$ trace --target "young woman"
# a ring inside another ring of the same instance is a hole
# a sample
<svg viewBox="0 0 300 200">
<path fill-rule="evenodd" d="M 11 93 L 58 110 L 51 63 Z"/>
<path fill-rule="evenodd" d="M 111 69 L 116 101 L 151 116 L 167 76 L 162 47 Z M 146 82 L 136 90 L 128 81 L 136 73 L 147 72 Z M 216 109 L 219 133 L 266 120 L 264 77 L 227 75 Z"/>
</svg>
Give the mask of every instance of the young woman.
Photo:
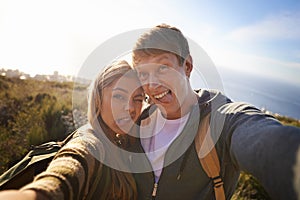
<svg viewBox="0 0 300 200">
<path fill-rule="evenodd" d="M 38 175 L 33 182 L 25 186 L 19 190 L 0 192 L 0 199 L 105 199 L 137 199 L 136 184 L 131 174 L 118 170 L 123 158 L 118 157 L 118 149 L 123 149 L 127 148 L 132 140 L 126 133 L 128 133 L 140 115 L 145 97 L 142 89 L 135 73 L 126 61 L 119 61 L 107 67 L 98 75 L 93 84 L 89 96 L 88 119 L 90 125 L 80 129 L 75 135 L 58 153 L 48 167 L 46 171 Z"/>
</svg>

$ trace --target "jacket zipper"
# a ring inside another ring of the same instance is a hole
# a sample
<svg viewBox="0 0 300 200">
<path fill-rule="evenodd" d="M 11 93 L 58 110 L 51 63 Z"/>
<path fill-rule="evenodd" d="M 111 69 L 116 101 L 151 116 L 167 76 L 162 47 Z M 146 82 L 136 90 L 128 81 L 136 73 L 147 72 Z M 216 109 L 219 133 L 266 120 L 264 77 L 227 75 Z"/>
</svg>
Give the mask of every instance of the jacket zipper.
<svg viewBox="0 0 300 200">
<path fill-rule="evenodd" d="M 152 199 L 155 199 L 157 191 L 158 185 L 158 183 L 154 183 L 152 194 Z"/>
<path fill-rule="evenodd" d="M 147 160 L 147 161 L 151 167 L 152 171 L 153 182 L 154 182 L 152 193 L 152 200 L 155 200 L 157 194 L 158 184 L 159 180 L 157 183 L 155 179 L 155 174 L 151 163 L 147 155 L 146 154 L 146 153 L 143 147 L 142 148 L 142 144 L 141 146 L 142 154 L 143 152 L 145 156 Z"/>
</svg>

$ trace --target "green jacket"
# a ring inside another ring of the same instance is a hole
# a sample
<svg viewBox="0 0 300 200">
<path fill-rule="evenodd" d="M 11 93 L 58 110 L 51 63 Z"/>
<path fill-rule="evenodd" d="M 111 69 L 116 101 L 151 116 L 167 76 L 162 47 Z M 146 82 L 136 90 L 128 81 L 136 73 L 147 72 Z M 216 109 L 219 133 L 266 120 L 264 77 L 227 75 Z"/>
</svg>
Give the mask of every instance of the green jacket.
<svg viewBox="0 0 300 200">
<path fill-rule="evenodd" d="M 272 199 L 296 199 L 296 192 L 293 180 L 295 175 L 293 171 L 294 164 L 297 151 L 300 146 L 300 129 L 293 127 L 283 126 L 271 116 L 267 115 L 251 105 L 244 103 L 233 103 L 226 97 L 219 92 L 213 91 L 199 90 L 199 102 L 209 102 L 211 111 L 211 130 L 213 139 L 216 141 L 215 147 L 219 157 L 221 168 L 221 174 L 224 184 L 226 199 L 230 199 L 236 187 L 240 171 L 243 170 L 251 173 L 258 178 L 265 187 Z M 170 146 L 166 153 L 163 170 L 159 180 L 155 200 L 168 199 L 181 199 L 190 200 L 199 199 L 203 200 L 210 199 L 214 199 L 213 184 L 204 171 L 197 156 L 194 143 L 194 139 L 199 123 L 199 106 L 195 105 L 192 110 L 188 122 L 180 135 Z M 144 155 L 144 159 L 133 160 L 132 163 L 138 164 L 140 168 L 140 172 L 134 174 L 138 189 L 139 199 L 152 199 L 152 194 L 154 186 L 154 175 L 146 155 Z M 151 108 L 143 114 L 142 122 L 150 118 L 156 110 Z M 135 147 L 138 152 L 144 152 L 140 143 Z M 282 134 L 291 143 L 285 143 L 282 139 Z M 274 145 L 278 145 L 275 151 L 271 149 Z M 200 116 L 209 111 L 202 110 Z M 284 171 L 281 170 L 278 166 L 282 166 Z M 286 155 L 287 149 L 291 153 Z M 146 172 L 141 172 L 143 167 Z"/>
</svg>

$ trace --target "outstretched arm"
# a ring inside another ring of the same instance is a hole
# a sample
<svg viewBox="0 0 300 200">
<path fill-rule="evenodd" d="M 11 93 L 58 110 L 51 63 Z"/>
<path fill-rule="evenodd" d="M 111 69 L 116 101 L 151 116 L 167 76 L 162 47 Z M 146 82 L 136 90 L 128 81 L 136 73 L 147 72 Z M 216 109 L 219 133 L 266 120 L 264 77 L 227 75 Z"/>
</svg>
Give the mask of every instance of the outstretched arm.
<svg viewBox="0 0 300 200">
<path fill-rule="evenodd" d="M 9 190 L 0 192 L 0 199 L 42 199 L 40 200 L 49 199 L 74 199 L 88 195 L 90 189 L 94 184 L 92 180 L 95 180 L 96 174 L 102 170 L 102 166 L 98 160 L 104 156 L 104 152 L 102 144 L 99 140 L 90 133 L 87 132 L 81 137 L 74 138 L 63 147 L 56 155 L 53 161 L 49 165 L 46 171 L 37 175 L 32 183 L 30 183 L 19 190 Z"/>
<path fill-rule="evenodd" d="M 19 191 L 21 190 L 8 190 L 0 192 L 0 199 L 11 200 L 21 199 L 24 200 L 46 200 L 48 199 L 47 196 L 46 196 L 41 193 L 37 192 L 33 190 Z"/>
<path fill-rule="evenodd" d="M 262 184 L 272 199 L 297 199 L 297 196 L 300 191 L 299 185 L 300 173 L 300 129 L 292 126 L 285 126 L 281 124 L 275 119 L 263 113 L 257 109 L 248 105 L 238 107 L 239 111 L 232 115 L 230 120 L 233 128 L 230 148 L 233 159 L 241 170 L 248 172 L 255 176 Z"/>
</svg>

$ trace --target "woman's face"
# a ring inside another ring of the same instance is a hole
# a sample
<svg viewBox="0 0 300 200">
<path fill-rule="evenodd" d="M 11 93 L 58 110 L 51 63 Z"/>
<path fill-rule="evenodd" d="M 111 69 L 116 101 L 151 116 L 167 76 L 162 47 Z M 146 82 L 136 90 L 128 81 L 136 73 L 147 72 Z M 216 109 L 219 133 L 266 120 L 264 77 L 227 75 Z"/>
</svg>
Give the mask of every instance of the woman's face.
<svg viewBox="0 0 300 200">
<path fill-rule="evenodd" d="M 103 89 L 103 99 L 101 107 L 101 116 L 104 122 L 117 134 L 121 134 L 128 133 L 131 128 L 138 118 L 141 113 L 144 99 L 144 93 L 140 84 L 140 83 L 136 77 L 130 77 L 122 76 L 122 77 L 114 81 L 113 84 Z"/>
</svg>

